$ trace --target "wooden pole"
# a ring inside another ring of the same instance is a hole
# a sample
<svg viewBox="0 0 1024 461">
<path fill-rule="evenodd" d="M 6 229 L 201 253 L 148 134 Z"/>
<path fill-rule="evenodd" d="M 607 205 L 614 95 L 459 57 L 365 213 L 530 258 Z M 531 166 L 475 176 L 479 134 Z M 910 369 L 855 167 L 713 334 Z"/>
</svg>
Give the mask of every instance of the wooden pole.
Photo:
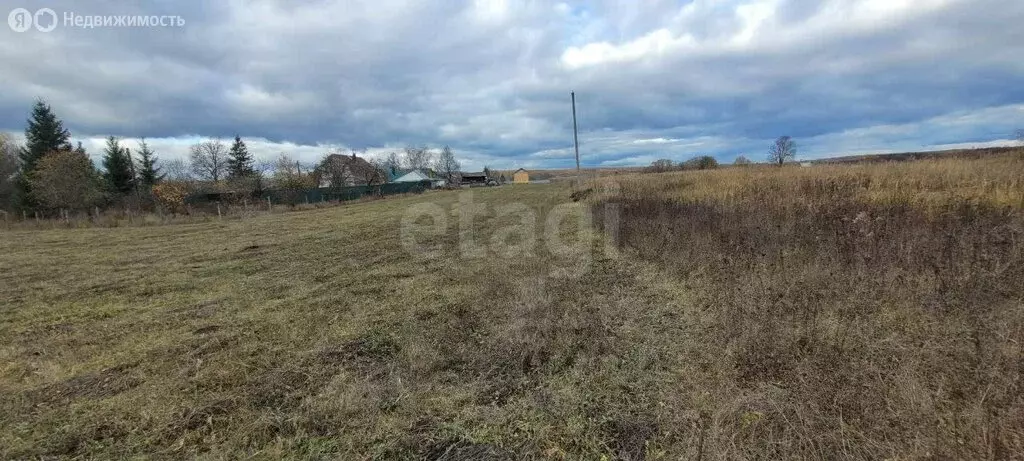
<svg viewBox="0 0 1024 461">
<path fill-rule="evenodd" d="M 222 219 L 221 206 L 220 202 L 217 202 L 217 207 L 218 219 Z"/>
<path fill-rule="evenodd" d="M 572 113 L 573 117 L 574 143 L 575 156 L 577 173 L 577 184 L 580 180 L 580 162 L 578 144 L 578 133 L 576 112 L 575 99 L 575 95 L 574 90 L 571 94 Z"/>
</svg>

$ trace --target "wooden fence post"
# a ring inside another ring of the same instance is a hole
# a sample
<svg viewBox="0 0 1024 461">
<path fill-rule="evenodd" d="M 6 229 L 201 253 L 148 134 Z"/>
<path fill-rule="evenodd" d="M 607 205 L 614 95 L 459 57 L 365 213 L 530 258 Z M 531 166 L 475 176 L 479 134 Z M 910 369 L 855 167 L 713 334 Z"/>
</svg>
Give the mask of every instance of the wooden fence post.
<svg viewBox="0 0 1024 461">
<path fill-rule="evenodd" d="M 221 206 L 220 202 L 217 202 L 216 206 L 217 206 L 218 219 L 222 219 Z"/>
<path fill-rule="evenodd" d="M 268 211 L 272 211 L 272 203 L 271 198 L 268 194 L 267 200 L 268 206 Z"/>
</svg>

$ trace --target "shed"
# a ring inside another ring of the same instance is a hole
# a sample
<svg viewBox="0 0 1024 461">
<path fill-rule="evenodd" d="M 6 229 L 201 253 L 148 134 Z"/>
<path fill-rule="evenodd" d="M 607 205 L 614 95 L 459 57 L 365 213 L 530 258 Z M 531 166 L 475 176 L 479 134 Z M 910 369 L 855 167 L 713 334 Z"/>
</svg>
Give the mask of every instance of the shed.
<svg viewBox="0 0 1024 461">
<path fill-rule="evenodd" d="M 487 184 L 488 178 L 485 172 L 461 172 L 460 175 L 461 183 L 470 185 L 477 184 Z"/>
<path fill-rule="evenodd" d="M 529 174 L 524 168 L 520 168 L 514 172 L 512 176 L 513 176 L 513 183 L 521 184 L 522 183 L 529 183 Z"/>
</svg>

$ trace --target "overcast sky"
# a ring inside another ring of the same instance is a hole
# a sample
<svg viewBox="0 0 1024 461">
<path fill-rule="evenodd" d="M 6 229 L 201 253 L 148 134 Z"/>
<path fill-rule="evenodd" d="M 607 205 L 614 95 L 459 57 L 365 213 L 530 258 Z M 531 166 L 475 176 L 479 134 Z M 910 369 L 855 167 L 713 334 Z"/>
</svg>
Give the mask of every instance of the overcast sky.
<svg viewBox="0 0 1024 461">
<path fill-rule="evenodd" d="M 467 167 L 565 167 L 573 164 L 570 90 L 576 90 L 583 165 L 645 165 L 658 158 L 681 160 L 704 153 L 729 162 L 739 153 L 761 161 L 773 137 L 789 134 L 796 139 L 801 158 L 1007 143 L 1014 129 L 1024 127 L 1024 0 L 603 0 L 559 2 L 520 0 L 430 1 L 318 1 L 314 0 L 154 1 L 150 2 L 2 0 L 4 14 L 16 7 L 53 9 L 59 19 L 53 31 L 0 29 L 0 130 L 21 134 L 34 99 L 44 98 L 95 157 L 99 155 L 104 135 L 149 139 L 164 159 L 184 156 L 198 138 L 243 136 L 257 155 L 268 158 L 283 152 L 312 162 L 329 148 L 366 149 L 371 156 L 410 144 L 451 145 Z M 184 26 L 82 28 L 63 22 L 68 15 L 165 15 L 182 17 Z"/>
</svg>

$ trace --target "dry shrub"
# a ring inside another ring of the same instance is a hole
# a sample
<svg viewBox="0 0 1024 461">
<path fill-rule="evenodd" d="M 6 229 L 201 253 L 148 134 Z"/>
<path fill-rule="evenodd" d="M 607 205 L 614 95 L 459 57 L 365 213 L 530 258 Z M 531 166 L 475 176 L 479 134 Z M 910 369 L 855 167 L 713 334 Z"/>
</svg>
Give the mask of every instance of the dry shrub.
<svg viewBox="0 0 1024 461">
<path fill-rule="evenodd" d="M 159 206 L 165 210 L 172 213 L 184 213 L 186 210 L 184 200 L 190 191 L 190 187 L 187 184 L 179 182 L 165 182 L 155 185 L 152 189 L 154 197 Z"/>
<path fill-rule="evenodd" d="M 707 356 L 720 357 L 713 407 L 703 451 L 727 457 L 762 458 L 812 457 L 1002 459 L 1024 452 L 1024 399 L 1020 388 L 1024 371 L 1024 306 L 1021 299 L 1024 274 L 1024 185 L 1018 173 L 1024 165 L 1015 157 L 993 159 L 932 161 L 895 165 L 848 166 L 802 169 L 750 169 L 628 178 L 620 181 L 621 196 L 604 196 L 594 203 L 598 215 L 612 202 L 621 206 L 620 243 L 644 258 L 657 262 L 693 289 L 704 327 L 688 339 Z"/>
</svg>

